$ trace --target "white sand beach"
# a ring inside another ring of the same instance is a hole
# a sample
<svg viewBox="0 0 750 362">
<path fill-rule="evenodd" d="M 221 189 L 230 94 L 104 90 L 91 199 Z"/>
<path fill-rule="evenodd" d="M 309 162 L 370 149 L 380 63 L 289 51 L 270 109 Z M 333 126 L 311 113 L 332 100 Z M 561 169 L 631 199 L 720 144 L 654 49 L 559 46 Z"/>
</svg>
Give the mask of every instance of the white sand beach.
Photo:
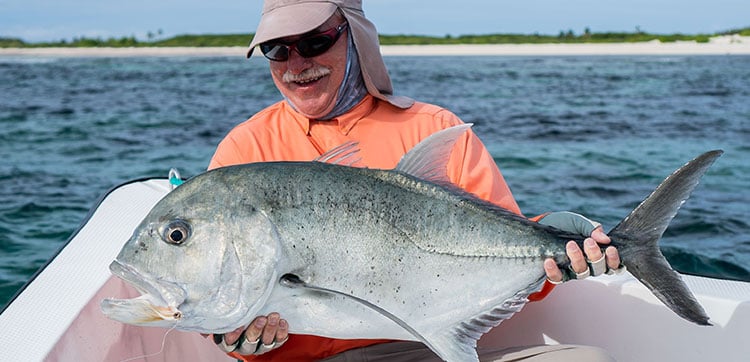
<svg viewBox="0 0 750 362">
<path fill-rule="evenodd" d="M 244 57 L 247 51 L 247 47 L 138 47 L 140 48 L 130 47 L 115 48 L 99 47 L 63 48 L 46 47 L 44 48 L 0 48 L 0 56 L 27 56 L 50 57 L 118 57 L 165 56 L 169 57 L 178 56 L 239 56 Z"/>
<path fill-rule="evenodd" d="M 432 45 L 386 46 L 382 47 L 382 54 L 387 55 L 431 56 L 448 55 L 495 55 L 524 56 L 533 55 L 537 56 L 572 55 L 723 55 L 727 54 L 736 55 L 750 55 L 750 37 L 740 37 L 732 41 L 728 39 L 713 38 L 711 42 L 705 43 L 687 42 L 662 43 L 657 41 L 637 43 L 605 43 L 597 44 L 593 43 L 575 44 L 519 44 L 443 45 Z"/>
<path fill-rule="evenodd" d="M 750 37 L 731 35 L 713 38 L 707 43 L 699 43 L 692 41 L 682 41 L 666 43 L 655 41 L 638 43 L 532 44 L 431 45 L 382 46 L 382 53 L 386 56 L 427 56 L 472 55 L 542 56 L 569 55 L 750 55 Z M 144 47 L 142 48 L 0 48 L 0 56 L 104 57 L 155 56 L 246 56 L 246 47 Z"/>
</svg>

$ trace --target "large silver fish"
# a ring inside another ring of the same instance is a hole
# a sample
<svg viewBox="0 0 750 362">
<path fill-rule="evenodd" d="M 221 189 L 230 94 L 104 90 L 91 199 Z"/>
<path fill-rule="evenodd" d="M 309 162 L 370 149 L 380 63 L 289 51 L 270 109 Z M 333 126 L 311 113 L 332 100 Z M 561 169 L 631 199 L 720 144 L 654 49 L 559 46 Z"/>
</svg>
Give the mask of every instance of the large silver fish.
<svg viewBox="0 0 750 362">
<path fill-rule="evenodd" d="M 444 169 L 453 143 L 470 126 L 460 125 L 434 134 L 410 151 L 395 170 L 362 169 L 321 162 L 284 162 L 256 163 L 216 169 L 194 177 L 164 197 L 145 218 L 110 267 L 113 273 L 135 286 L 143 296 L 128 300 L 106 299 L 101 308 L 111 318 L 126 323 L 208 333 L 224 333 L 248 324 L 254 317 L 276 311 L 289 321 L 290 332 L 341 338 L 383 338 L 421 341 L 446 361 L 477 361 L 476 342 L 483 334 L 520 309 L 544 281 L 543 259 L 553 257 L 562 270 L 568 270 L 565 241 L 582 237 L 532 222 L 471 196 L 448 184 Z M 666 179 L 650 196 L 609 233 L 627 269 L 671 309 L 684 318 L 701 325 L 709 324 L 707 315 L 658 250 L 657 243 L 672 218 L 721 151 L 711 151 L 694 159 Z"/>
</svg>

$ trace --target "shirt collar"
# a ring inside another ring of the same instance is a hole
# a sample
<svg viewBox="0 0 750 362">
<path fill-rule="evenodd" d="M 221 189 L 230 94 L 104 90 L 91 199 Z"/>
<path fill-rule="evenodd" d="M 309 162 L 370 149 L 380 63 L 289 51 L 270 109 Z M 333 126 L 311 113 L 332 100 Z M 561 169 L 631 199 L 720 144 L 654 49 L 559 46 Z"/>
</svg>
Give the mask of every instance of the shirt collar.
<svg viewBox="0 0 750 362">
<path fill-rule="evenodd" d="M 361 101 L 348 112 L 338 117 L 325 121 L 318 121 L 321 122 L 337 122 L 341 133 L 347 135 L 358 122 L 372 112 L 376 105 L 376 100 L 372 95 L 368 94 Z M 285 110 L 290 116 L 301 128 L 309 136 L 310 128 L 310 124 L 311 120 L 297 112 L 285 101 Z"/>
</svg>

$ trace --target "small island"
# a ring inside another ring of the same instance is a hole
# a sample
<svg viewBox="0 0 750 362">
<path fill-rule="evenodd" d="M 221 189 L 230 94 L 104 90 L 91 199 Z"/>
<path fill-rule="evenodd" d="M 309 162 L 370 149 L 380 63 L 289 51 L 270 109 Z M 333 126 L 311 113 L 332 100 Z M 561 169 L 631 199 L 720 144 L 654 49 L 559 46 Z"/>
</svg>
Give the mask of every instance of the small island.
<svg viewBox="0 0 750 362">
<path fill-rule="evenodd" d="M 593 32 L 587 28 L 578 34 L 571 30 L 561 31 L 556 35 L 528 34 L 496 34 L 451 36 L 399 35 L 378 35 L 384 55 L 573 55 L 662 54 L 666 55 L 687 54 L 713 54 L 750 55 L 750 26 L 711 34 L 654 34 L 637 29 L 633 32 Z M 162 38 L 162 31 L 149 32 L 145 40 L 138 39 L 134 36 L 107 39 L 80 37 L 52 42 L 27 42 L 18 38 L 0 36 L 0 55 L 64 56 L 243 56 L 253 34 L 188 34 Z"/>
</svg>

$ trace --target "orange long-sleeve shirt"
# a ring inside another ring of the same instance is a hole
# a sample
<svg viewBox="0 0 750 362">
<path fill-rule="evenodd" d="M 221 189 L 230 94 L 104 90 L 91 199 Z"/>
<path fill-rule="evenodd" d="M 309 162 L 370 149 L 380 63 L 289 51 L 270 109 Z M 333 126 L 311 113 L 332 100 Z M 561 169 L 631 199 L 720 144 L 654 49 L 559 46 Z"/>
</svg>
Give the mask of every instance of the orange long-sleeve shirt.
<svg viewBox="0 0 750 362">
<path fill-rule="evenodd" d="M 450 111 L 437 106 L 418 102 L 408 109 L 400 109 L 369 95 L 348 113 L 330 121 L 318 121 L 310 120 L 296 112 L 283 100 L 263 110 L 233 129 L 219 145 L 209 165 L 209 169 L 243 163 L 275 161 L 310 161 L 331 149 L 348 141 L 359 141 L 361 165 L 371 168 L 390 169 L 395 167 L 403 155 L 426 137 L 440 130 L 463 122 Z M 520 215 L 520 210 L 493 159 L 479 139 L 472 132 L 468 132 L 456 142 L 447 168 L 450 180 L 463 189 Z M 284 347 L 259 356 L 232 356 L 250 361 L 282 360 L 287 361 L 307 361 L 318 360 L 354 348 L 385 342 L 385 340 L 339 340 L 307 335 L 291 335 Z"/>
<path fill-rule="evenodd" d="M 456 115 L 440 107 L 419 102 L 404 111 L 369 95 L 347 114 L 330 121 L 312 121 L 296 112 L 285 102 L 279 102 L 265 109 L 233 129 L 219 145 L 209 165 L 209 169 L 225 166 L 253 162 L 284 161 L 310 161 L 327 151 L 348 141 L 359 141 L 361 164 L 369 168 L 390 169 L 395 167 L 402 156 L 422 140 L 437 131 L 462 123 Z M 448 176 L 453 183 L 477 196 L 519 214 L 520 210 L 493 159 L 479 139 L 472 132 L 468 132 L 459 139 L 448 164 Z"/>
</svg>

